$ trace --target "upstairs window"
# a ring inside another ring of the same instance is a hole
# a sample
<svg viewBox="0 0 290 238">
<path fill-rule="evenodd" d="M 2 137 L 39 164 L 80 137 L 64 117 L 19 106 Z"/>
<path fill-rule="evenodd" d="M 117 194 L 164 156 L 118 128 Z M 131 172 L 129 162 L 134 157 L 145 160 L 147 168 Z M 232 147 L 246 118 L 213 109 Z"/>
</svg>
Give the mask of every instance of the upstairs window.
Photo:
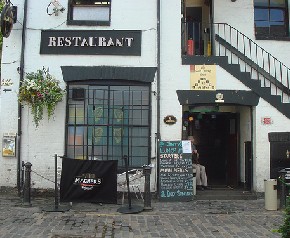
<svg viewBox="0 0 290 238">
<path fill-rule="evenodd" d="M 104 1 L 90 0 L 71 0 L 70 2 L 69 11 L 69 15 L 68 24 L 73 25 L 110 25 L 111 4 L 111 0 Z"/>
<path fill-rule="evenodd" d="M 257 38 L 263 38 L 288 37 L 289 33 L 288 27 L 289 23 L 288 12 L 288 5 L 286 0 L 254 0 L 254 9 L 255 29 L 255 33 Z"/>
</svg>

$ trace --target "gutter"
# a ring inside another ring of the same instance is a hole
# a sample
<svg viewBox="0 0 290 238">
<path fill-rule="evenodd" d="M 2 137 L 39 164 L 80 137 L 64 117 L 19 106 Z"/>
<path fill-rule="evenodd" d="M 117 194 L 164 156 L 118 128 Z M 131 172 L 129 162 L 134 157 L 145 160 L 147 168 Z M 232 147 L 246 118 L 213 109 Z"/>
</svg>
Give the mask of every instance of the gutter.
<svg viewBox="0 0 290 238">
<path fill-rule="evenodd" d="M 20 196 L 21 190 L 21 166 L 22 168 L 21 161 L 21 145 L 22 125 L 22 106 L 19 102 L 18 105 L 18 129 L 17 136 L 18 134 L 17 147 L 17 185 L 18 193 Z M 24 0 L 24 12 L 23 21 L 22 40 L 21 52 L 20 65 L 20 72 L 19 87 L 21 86 L 24 78 L 24 63 L 25 47 L 26 29 L 28 2 L 28 0 Z"/>
<path fill-rule="evenodd" d="M 157 191 L 159 195 L 159 192 L 159 168 L 159 145 L 161 136 L 160 135 L 160 10 L 161 0 L 157 0 L 157 80 L 157 119 L 156 117 L 157 123 L 157 130 L 156 134 L 157 144 L 156 143 L 157 149 L 156 157 L 157 165 Z"/>
</svg>

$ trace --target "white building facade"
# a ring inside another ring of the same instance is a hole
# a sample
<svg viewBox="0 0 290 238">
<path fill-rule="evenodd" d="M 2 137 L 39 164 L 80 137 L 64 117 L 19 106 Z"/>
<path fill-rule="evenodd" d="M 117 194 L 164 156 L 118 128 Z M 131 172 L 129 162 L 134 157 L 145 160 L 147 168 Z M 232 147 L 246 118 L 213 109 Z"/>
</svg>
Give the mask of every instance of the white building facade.
<svg viewBox="0 0 290 238">
<path fill-rule="evenodd" d="M 287 52 L 289 48 L 289 6 L 287 1 L 219 0 L 194 0 L 106 1 L 73 1 L 59 0 L 60 7 L 53 1 L 15 1 L 11 2 L 17 9 L 17 19 L 8 37 L 4 38 L 1 71 L 0 108 L 1 112 L 0 133 L 3 137 L 0 160 L 0 186 L 20 186 L 22 162 L 30 162 L 32 166 L 32 186 L 36 188 L 53 188 L 54 164 L 54 154 L 76 159 L 87 159 L 118 160 L 119 169 L 124 170 L 123 154 L 129 156 L 129 168 L 141 168 L 146 164 L 154 165 L 151 175 L 151 192 L 158 191 L 159 165 L 159 141 L 186 140 L 189 135 L 194 136 L 202 161 L 206 165 L 210 184 L 220 186 L 243 187 L 256 192 L 264 192 L 264 179 L 275 178 L 278 170 L 288 165 L 287 150 L 290 144 L 289 68 L 290 64 Z M 29 106 L 19 106 L 18 99 L 19 86 L 27 74 L 44 68 L 48 70 L 66 91 L 63 101 L 57 104 L 56 111 L 51 119 L 44 118 L 36 128 Z M 9 156 L 3 152 L 8 138 L 16 138 L 15 153 Z M 274 13 L 271 19 L 264 18 L 265 12 Z M 61 158 L 57 168 L 61 171 Z"/>
</svg>

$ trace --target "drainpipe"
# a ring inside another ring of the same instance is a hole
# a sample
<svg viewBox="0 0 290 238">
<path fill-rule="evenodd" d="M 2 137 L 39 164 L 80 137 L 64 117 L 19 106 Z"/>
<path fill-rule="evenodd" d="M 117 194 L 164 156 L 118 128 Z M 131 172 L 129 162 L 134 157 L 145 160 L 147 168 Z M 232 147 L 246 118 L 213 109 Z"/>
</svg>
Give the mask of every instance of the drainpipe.
<svg viewBox="0 0 290 238">
<path fill-rule="evenodd" d="M 20 179 L 21 173 L 21 145 L 22 125 L 22 119 L 21 121 L 22 113 L 22 107 L 20 103 L 18 103 L 18 131 L 17 135 L 18 135 L 17 155 L 17 185 L 18 193 L 20 196 L 21 190 L 21 177 Z M 25 36 L 26 31 L 27 11 L 28 0 L 24 0 L 24 11 L 23 22 L 22 39 L 21 54 L 20 63 L 20 67 L 19 65 L 20 72 L 19 87 L 21 86 L 24 78 L 24 65 L 25 45 L 25 40 L 26 34 Z"/>
<path fill-rule="evenodd" d="M 157 135 L 156 133 L 157 141 L 157 151 L 156 155 L 157 167 L 157 180 L 158 182 L 159 176 L 158 178 L 159 170 L 159 144 L 161 136 L 160 135 L 160 10 L 161 0 L 157 0 L 157 80 L 156 78 L 157 82 Z M 157 191 L 159 191 L 159 183 L 157 182 Z"/>
<path fill-rule="evenodd" d="M 253 122 L 254 118 L 254 106 L 252 106 L 250 107 L 251 113 L 251 143 L 251 172 L 250 170 L 251 174 L 251 182 L 250 180 L 251 186 L 250 184 L 251 188 L 251 192 L 255 191 L 256 189 L 254 189 L 254 174 L 255 174 L 254 171 L 254 141 L 253 142 L 254 138 L 254 123 L 253 125 L 254 121 Z M 256 185 L 255 187 L 256 188 Z"/>
</svg>

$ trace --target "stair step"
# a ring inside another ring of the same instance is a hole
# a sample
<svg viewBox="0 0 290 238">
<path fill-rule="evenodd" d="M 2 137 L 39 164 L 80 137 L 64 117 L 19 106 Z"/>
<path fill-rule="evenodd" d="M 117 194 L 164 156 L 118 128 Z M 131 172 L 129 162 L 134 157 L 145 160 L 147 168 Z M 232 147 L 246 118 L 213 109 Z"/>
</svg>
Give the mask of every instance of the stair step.
<svg viewBox="0 0 290 238">
<path fill-rule="evenodd" d="M 280 95 L 272 95 L 269 87 L 261 87 L 261 81 L 257 79 L 252 79 L 250 72 L 241 72 L 239 64 L 230 64 L 228 61 L 228 56 L 183 56 L 182 59 L 182 64 L 187 65 L 200 65 L 204 64 L 208 65 L 212 65 L 216 64 L 220 66 L 224 69 L 229 73 L 239 80 L 246 86 L 266 101 L 287 117 L 290 118 L 290 103 L 282 102 L 282 99 Z M 269 81 L 273 83 L 275 79 L 271 78 Z M 265 77 L 267 76 L 264 72 L 263 75 Z M 285 91 L 286 86 L 282 90 Z M 278 84 L 280 82 L 275 82 Z M 288 91 L 287 90 L 286 95 Z"/>
<path fill-rule="evenodd" d="M 257 195 L 256 194 L 246 190 L 236 189 L 218 189 L 214 188 L 211 190 L 204 190 L 202 191 L 198 190 L 196 195 L 194 199 L 197 200 L 255 200 L 257 199 Z"/>
</svg>

